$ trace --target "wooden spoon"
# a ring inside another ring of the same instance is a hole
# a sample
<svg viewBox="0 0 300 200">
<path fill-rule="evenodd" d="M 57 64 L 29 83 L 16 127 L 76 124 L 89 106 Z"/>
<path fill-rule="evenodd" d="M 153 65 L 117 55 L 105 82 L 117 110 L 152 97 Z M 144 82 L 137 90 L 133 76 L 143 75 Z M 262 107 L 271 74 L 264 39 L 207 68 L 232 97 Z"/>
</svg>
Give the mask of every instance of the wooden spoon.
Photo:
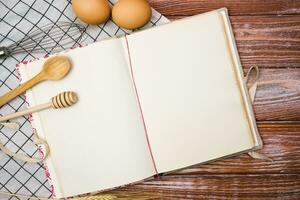
<svg viewBox="0 0 300 200">
<path fill-rule="evenodd" d="M 12 90 L 6 94 L 0 97 L 0 107 L 6 103 L 10 101 L 27 90 L 31 88 L 35 85 L 46 80 L 59 80 L 63 78 L 67 75 L 71 68 L 71 64 L 70 60 L 66 57 L 60 56 L 56 56 L 54 57 L 49 59 L 44 63 L 42 71 L 31 79 Z"/>
</svg>

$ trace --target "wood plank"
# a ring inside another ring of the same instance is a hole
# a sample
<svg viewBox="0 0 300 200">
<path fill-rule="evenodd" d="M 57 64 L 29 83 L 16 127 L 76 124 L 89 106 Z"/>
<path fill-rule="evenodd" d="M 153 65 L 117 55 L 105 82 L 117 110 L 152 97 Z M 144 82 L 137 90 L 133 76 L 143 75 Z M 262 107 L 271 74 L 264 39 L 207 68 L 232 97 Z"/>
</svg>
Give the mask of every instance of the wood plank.
<svg viewBox="0 0 300 200">
<path fill-rule="evenodd" d="M 201 165 L 197 165 L 186 169 L 175 172 L 171 175 L 199 175 L 201 176 L 207 174 L 255 174 L 259 173 L 270 174 L 274 174 L 278 173 L 283 174 L 288 174 L 295 173 L 300 174 L 300 123 L 295 122 L 291 123 L 273 123 L 268 122 L 264 123 L 259 123 L 258 127 L 264 143 L 263 149 L 257 152 L 262 153 L 273 159 L 273 162 L 253 159 L 249 156 L 245 154 L 239 156 Z"/>
<path fill-rule="evenodd" d="M 300 67 L 300 16 L 234 16 L 230 17 L 238 48 L 242 64 L 246 69 L 255 64 L 267 68 L 288 68 Z M 173 20 L 182 18 L 185 16 L 166 16 Z"/>
<path fill-rule="evenodd" d="M 227 7 L 229 10 L 231 15 L 275 15 L 296 14 L 300 14 L 300 1 L 296 0 L 263 0 L 265 1 L 257 0 L 242 0 L 244 1 L 236 0 L 213 0 L 215 1 L 207 0 L 174 0 L 170 2 L 169 0 L 150 0 L 151 5 L 161 13 L 164 15 L 192 15 L 201 13 L 216 9 L 223 7 Z"/>
<path fill-rule="evenodd" d="M 300 195 L 300 174 L 280 175 L 282 174 L 274 175 L 273 174 L 267 175 L 261 175 L 257 174 L 255 175 L 218 175 L 184 176 L 179 177 L 175 176 L 167 176 L 163 177 L 159 180 L 155 180 L 142 183 L 136 185 L 118 189 L 108 193 L 114 195 L 122 199 L 191 199 L 230 199 L 234 198 L 253 199 L 299 199 Z"/>
<path fill-rule="evenodd" d="M 232 17 L 231 19 L 235 36 L 236 37 L 238 49 L 241 57 L 242 64 L 246 67 L 256 64 L 262 67 L 276 68 L 295 67 L 300 67 L 300 16 L 263 17 L 262 15 L 257 17 Z"/>
<path fill-rule="evenodd" d="M 254 105 L 254 110 L 256 118 L 260 121 L 277 120 L 288 120 L 300 121 L 300 68 L 288 69 L 264 69 L 264 68 L 260 70 L 260 78 L 258 82 L 258 86 L 255 100 Z"/>
</svg>

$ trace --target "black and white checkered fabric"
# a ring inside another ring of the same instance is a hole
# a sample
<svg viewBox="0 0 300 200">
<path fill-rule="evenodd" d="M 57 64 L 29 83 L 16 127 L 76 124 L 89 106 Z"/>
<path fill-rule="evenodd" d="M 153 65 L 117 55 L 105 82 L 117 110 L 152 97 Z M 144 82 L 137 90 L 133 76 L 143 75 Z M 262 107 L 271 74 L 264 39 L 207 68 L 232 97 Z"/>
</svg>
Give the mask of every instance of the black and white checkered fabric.
<svg viewBox="0 0 300 200">
<path fill-rule="evenodd" d="M 25 36 L 33 29 L 37 29 L 45 24 L 61 22 L 61 21 L 82 23 L 73 14 L 71 8 L 71 0 L 0 0 L 0 46 L 7 46 L 21 39 Z M 28 195 L 38 197 L 51 197 L 51 193 L 42 164 L 32 164 L 21 162 L 0 152 L 0 191 Z M 37 149 L 32 140 L 33 131 L 28 119 L 28 115 L 15 120 L 21 125 L 20 131 L 14 131 L 0 126 L 0 141 L 7 147 L 17 153 L 24 153 L 30 156 L 39 156 Z M 14 55 L 7 58 L 0 58 L 0 96 L 19 85 L 19 81 L 15 69 L 15 65 L 20 62 L 43 56 L 40 54 L 34 54 L 30 49 L 25 52 Z M 86 30 L 84 44 L 89 43 L 117 35 L 121 35 L 130 32 L 119 27 L 110 20 L 106 23 L 98 26 L 92 26 L 84 25 L 88 28 Z M 0 108 L 0 115 L 3 115 L 21 110 L 25 108 L 24 98 L 19 97 Z M 154 10 L 151 22 L 146 25 L 145 28 L 166 23 L 169 21 Z M 0 200 L 9 199 L 19 199 L 15 197 L 2 197 L 0 194 Z M 52 54 L 45 50 L 44 54 Z M 111 0 L 111 5 L 117 1 Z"/>
</svg>

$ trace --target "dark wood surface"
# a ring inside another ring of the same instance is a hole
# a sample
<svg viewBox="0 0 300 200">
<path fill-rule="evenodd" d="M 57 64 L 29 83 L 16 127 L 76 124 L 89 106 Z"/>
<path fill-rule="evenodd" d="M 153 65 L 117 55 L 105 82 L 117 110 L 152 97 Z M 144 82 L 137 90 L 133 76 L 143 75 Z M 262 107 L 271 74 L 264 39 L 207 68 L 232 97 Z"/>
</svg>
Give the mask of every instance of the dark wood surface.
<svg viewBox="0 0 300 200">
<path fill-rule="evenodd" d="M 300 199 L 300 0 L 187 0 L 150 0 L 152 6 L 168 18 L 173 20 L 223 7 L 228 7 L 243 67 L 246 71 L 251 65 L 256 64 L 260 67 L 261 73 L 254 108 L 259 130 L 264 141 L 264 149 L 260 151 L 273 159 L 273 162 L 255 160 L 246 155 L 238 156 L 207 164 L 194 166 L 165 176 L 158 179 L 119 189 L 109 192 L 121 197 L 132 199 L 239 199 Z"/>
</svg>

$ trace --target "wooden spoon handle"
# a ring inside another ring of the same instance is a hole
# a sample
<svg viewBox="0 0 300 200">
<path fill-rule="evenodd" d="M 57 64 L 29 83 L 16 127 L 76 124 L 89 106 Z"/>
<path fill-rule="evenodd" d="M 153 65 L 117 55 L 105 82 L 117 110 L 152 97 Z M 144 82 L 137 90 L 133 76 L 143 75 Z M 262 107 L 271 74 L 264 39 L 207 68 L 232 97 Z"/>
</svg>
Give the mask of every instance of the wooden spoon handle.
<svg viewBox="0 0 300 200">
<path fill-rule="evenodd" d="M 0 107 L 13 99 L 24 92 L 28 89 L 29 89 L 40 82 L 44 80 L 44 77 L 42 73 L 39 73 L 34 77 L 26 82 L 22 84 L 16 88 L 10 91 L 4 95 L 0 97 Z"/>
</svg>

